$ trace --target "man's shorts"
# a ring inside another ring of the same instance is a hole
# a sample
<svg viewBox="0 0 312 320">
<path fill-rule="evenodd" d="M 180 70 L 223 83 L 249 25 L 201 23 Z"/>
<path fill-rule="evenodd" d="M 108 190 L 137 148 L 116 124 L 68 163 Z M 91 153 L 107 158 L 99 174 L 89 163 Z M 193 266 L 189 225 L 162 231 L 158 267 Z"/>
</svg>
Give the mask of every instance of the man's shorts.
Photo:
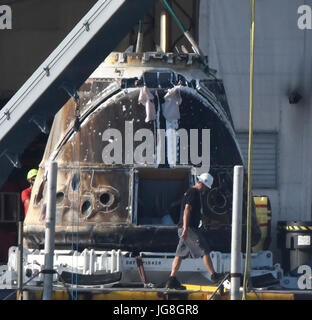
<svg viewBox="0 0 312 320">
<path fill-rule="evenodd" d="M 183 257 L 185 257 L 184 258 L 190 254 L 192 258 L 198 258 L 210 253 L 210 249 L 207 240 L 206 240 L 198 229 L 188 228 L 186 240 L 183 240 L 181 237 L 183 231 L 183 227 L 178 229 L 179 242 L 176 251 L 176 256 Z"/>
</svg>

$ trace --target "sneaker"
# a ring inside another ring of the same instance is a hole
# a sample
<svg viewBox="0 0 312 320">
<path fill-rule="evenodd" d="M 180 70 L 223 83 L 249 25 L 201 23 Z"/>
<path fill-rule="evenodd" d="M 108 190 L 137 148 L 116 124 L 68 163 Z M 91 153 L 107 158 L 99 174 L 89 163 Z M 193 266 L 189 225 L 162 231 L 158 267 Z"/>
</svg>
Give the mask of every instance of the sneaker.
<svg viewBox="0 0 312 320">
<path fill-rule="evenodd" d="M 224 274 L 219 273 L 215 272 L 215 273 L 211 275 L 211 281 L 214 283 L 218 283 L 220 281 L 224 278 Z"/>
<path fill-rule="evenodd" d="M 169 289 L 173 289 L 184 290 L 187 289 L 183 286 L 181 284 L 175 277 L 170 276 L 166 283 L 165 287 Z"/>
</svg>

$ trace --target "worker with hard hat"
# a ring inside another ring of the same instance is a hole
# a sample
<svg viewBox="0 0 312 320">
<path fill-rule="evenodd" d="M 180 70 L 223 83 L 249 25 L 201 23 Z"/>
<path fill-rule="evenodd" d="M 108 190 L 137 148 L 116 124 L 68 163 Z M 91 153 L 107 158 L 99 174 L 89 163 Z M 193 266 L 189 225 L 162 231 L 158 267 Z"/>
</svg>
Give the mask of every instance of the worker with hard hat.
<svg viewBox="0 0 312 320">
<path fill-rule="evenodd" d="M 27 174 L 27 180 L 30 185 L 29 187 L 22 191 L 21 195 L 21 199 L 24 206 L 24 212 L 25 218 L 27 213 L 30 201 L 32 188 L 39 170 L 35 169 L 31 169 Z"/>
<path fill-rule="evenodd" d="M 211 276 L 211 281 L 215 283 L 222 279 L 222 275 L 215 272 L 210 256 L 210 249 L 208 243 L 200 232 L 199 228 L 201 219 L 202 209 L 201 211 L 202 202 L 201 198 L 203 193 L 210 189 L 213 183 L 213 177 L 208 173 L 204 173 L 197 177 L 197 183 L 185 192 L 182 201 L 180 216 L 178 227 L 179 242 L 176 251 L 175 257 L 172 264 L 172 268 L 170 276 L 166 284 L 166 288 L 185 289 L 176 278 L 176 276 L 183 258 L 191 254 L 192 258 L 196 258 L 203 257 L 203 261 Z"/>
</svg>

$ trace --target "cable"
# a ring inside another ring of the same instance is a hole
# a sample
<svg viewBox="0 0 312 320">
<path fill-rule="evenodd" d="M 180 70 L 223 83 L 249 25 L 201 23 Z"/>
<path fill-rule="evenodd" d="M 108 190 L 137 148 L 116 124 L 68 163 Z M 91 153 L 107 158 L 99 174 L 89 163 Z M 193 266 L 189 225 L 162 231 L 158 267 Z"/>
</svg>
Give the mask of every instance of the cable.
<svg viewBox="0 0 312 320">
<path fill-rule="evenodd" d="M 223 287 L 223 283 L 229 278 L 230 274 L 231 273 L 227 273 L 223 279 L 222 279 L 220 283 L 216 289 L 209 298 L 208 300 L 212 300 L 215 296 L 217 292 L 218 292 L 221 287 Z"/>
<path fill-rule="evenodd" d="M 250 41 L 250 96 L 249 105 L 250 103 L 249 112 L 249 137 L 248 160 L 248 183 L 247 206 L 247 211 L 246 250 L 245 268 L 243 286 L 243 300 L 247 300 L 247 286 L 250 274 L 250 266 L 251 244 L 251 219 L 252 183 L 252 146 L 253 124 L 253 96 L 254 74 L 254 51 L 255 29 L 255 0 L 251 0 L 251 18 Z"/>
<path fill-rule="evenodd" d="M 183 33 L 187 32 L 187 30 L 183 24 L 180 20 L 176 15 L 175 13 L 169 4 L 166 0 L 162 0 L 162 2 L 165 7 L 169 12 L 175 20 L 178 25 L 178 26 L 182 31 Z"/>
</svg>

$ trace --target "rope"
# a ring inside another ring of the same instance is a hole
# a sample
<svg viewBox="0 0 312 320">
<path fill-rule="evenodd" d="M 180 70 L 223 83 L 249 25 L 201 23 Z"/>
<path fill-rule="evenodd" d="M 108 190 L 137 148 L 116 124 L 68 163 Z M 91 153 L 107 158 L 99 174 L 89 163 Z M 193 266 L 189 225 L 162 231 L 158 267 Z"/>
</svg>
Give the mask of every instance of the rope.
<svg viewBox="0 0 312 320">
<path fill-rule="evenodd" d="M 246 246 L 246 251 L 245 268 L 243 286 L 243 300 L 247 300 L 247 287 L 250 274 L 250 266 L 251 244 L 251 219 L 252 183 L 252 146 L 253 124 L 253 97 L 254 75 L 254 51 L 255 29 L 255 0 L 251 0 L 251 18 L 250 41 L 250 83 L 249 116 L 249 136 L 248 159 L 248 183 L 247 206 L 247 219 Z"/>
</svg>

